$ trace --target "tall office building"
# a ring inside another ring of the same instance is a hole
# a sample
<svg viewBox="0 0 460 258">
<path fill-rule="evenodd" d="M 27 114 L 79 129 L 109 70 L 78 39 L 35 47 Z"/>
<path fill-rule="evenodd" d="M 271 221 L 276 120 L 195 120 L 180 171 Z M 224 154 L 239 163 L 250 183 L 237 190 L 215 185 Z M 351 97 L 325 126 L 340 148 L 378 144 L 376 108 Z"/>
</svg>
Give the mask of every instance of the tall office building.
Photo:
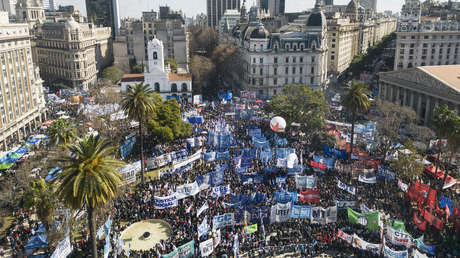
<svg viewBox="0 0 460 258">
<path fill-rule="evenodd" d="M 58 9 L 58 7 L 57 0 L 40 0 L 45 10 L 50 11 L 54 11 Z"/>
<path fill-rule="evenodd" d="M 334 4 L 334 0 L 325 0 L 325 5 L 328 6 L 333 6 Z"/>
<path fill-rule="evenodd" d="M 268 11 L 270 14 L 270 16 L 277 16 L 281 14 L 284 14 L 285 10 L 285 0 L 259 0 L 259 8 L 262 10 Z"/>
<path fill-rule="evenodd" d="M 207 10 L 208 22 L 208 26 L 216 28 L 219 24 L 219 21 L 224 14 L 227 9 L 236 9 L 240 12 L 240 0 L 207 0 Z"/>
<path fill-rule="evenodd" d="M 119 31 L 120 24 L 119 7 L 118 0 L 86 0 L 86 5 L 88 21 L 96 25 L 101 25 L 105 27 L 111 27 L 112 31 L 112 37 L 116 36 Z"/>
<path fill-rule="evenodd" d="M 377 10 L 377 0 L 358 0 L 358 2 L 363 8 L 367 9 L 371 9 L 375 11 Z"/>
<path fill-rule="evenodd" d="M 0 148 L 6 150 L 8 145 L 11 147 L 13 142 L 21 139 L 31 132 L 32 128 L 41 127 L 42 118 L 45 118 L 45 103 L 43 95 L 42 82 L 40 78 L 38 68 L 33 64 L 29 30 L 28 25 L 24 23 L 20 24 L 19 23 L 11 24 L 8 21 L 8 13 L 4 12 L 0 12 L 0 31 L 4 32 L 0 34 L 0 59 L 2 72 L 0 78 Z"/>
</svg>

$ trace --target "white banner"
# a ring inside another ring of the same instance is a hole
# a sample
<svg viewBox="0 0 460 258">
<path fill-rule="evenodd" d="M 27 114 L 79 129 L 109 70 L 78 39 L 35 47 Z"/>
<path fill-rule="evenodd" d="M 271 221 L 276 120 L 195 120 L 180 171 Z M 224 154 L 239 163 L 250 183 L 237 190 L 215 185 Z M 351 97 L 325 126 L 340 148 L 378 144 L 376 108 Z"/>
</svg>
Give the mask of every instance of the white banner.
<svg viewBox="0 0 460 258">
<path fill-rule="evenodd" d="M 408 248 L 409 248 L 413 245 L 416 245 L 415 239 L 413 239 L 411 235 L 408 233 L 400 231 L 398 231 L 387 225 L 386 227 L 387 237 L 391 242 L 393 244 L 399 246 L 404 246 Z"/>
<path fill-rule="evenodd" d="M 209 208 L 208 204 L 206 201 L 205 204 L 201 207 L 200 208 L 197 212 L 197 217 L 199 217 L 202 212 Z"/>
<path fill-rule="evenodd" d="M 231 226 L 235 224 L 234 213 L 227 213 L 222 215 L 216 216 L 213 217 L 213 230 L 214 230 L 227 226 Z"/>
<path fill-rule="evenodd" d="M 213 187 L 212 190 L 211 196 L 215 198 L 217 198 L 223 195 L 231 194 L 230 193 L 230 185 L 225 185 L 227 186 L 221 186 Z"/>
<path fill-rule="evenodd" d="M 296 176 L 295 181 L 296 179 L 296 188 L 299 189 L 312 189 L 316 188 L 316 183 L 317 179 L 316 176 L 312 175 L 313 176 Z"/>
<path fill-rule="evenodd" d="M 211 238 L 203 242 L 201 242 L 199 246 L 201 254 L 202 257 L 206 257 L 213 253 L 213 239 Z"/>
<path fill-rule="evenodd" d="M 375 254 L 380 254 L 382 245 L 380 244 L 375 244 L 369 243 L 366 241 L 360 238 L 358 235 L 354 234 L 353 237 L 353 241 L 352 246 L 361 250 L 364 250 L 369 251 Z"/>
<path fill-rule="evenodd" d="M 154 196 L 154 205 L 156 209 L 160 209 L 176 207 L 178 204 L 178 200 L 175 194 L 171 194 L 173 195 L 162 197 L 160 197 Z"/>
<path fill-rule="evenodd" d="M 199 238 L 203 235 L 207 235 L 207 232 L 208 234 L 210 228 L 207 222 L 207 216 L 205 216 L 205 217 L 200 225 L 198 225 L 198 238 Z"/>
<path fill-rule="evenodd" d="M 372 213 L 377 212 L 369 208 L 363 203 L 360 204 L 361 213 L 364 214 Z"/>
<path fill-rule="evenodd" d="M 168 165 L 171 161 L 170 153 L 166 153 L 146 160 L 146 166 L 148 170 L 154 169 Z"/>
<path fill-rule="evenodd" d="M 427 258 L 429 257 L 425 254 L 420 252 L 416 249 L 414 249 L 413 256 L 413 258 Z"/>
<path fill-rule="evenodd" d="M 72 251 L 72 246 L 70 242 L 70 238 L 68 235 L 66 238 L 59 242 L 59 243 L 55 250 L 50 258 L 64 258 L 68 256 Z"/>
<path fill-rule="evenodd" d="M 190 156 L 188 158 L 173 165 L 173 169 L 177 169 L 181 167 L 185 166 L 201 158 L 202 150 L 203 149 L 199 149 L 197 152 Z"/>
<path fill-rule="evenodd" d="M 343 240 L 349 244 L 352 244 L 353 239 L 353 235 L 350 235 L 346 233 L 339 229 L 338 230 L 337 237 Z"/>
<path fill-rule="evenodd" d="M 199 193 L 200 191 L 200 189 L 197 182 L 196 181 L 194 182 L 189 184 L 185 184 L 177 187 L 176 190 L 176 196 L 178 200 L 186 198 L 190 196 L 193 196 Z"/>
<path fill-rule="evenodd" d="M 366 178 L 365 176 L 361 175 L 359 175 L 358 181 L 369 184 L 376 184 L 376 177 Z"/>
<path fill-rule="evenodd" d="M 356 189 L 355 187 L 351 186 L 349 186 L 343 183 L 339 180 L 338 181 L 338 185 L 337 183 L 338 188 L 339 188 L 346 191 L 351 194 L 355 195 Z"/>
<path fill-rule="evenodd" d="M 408 252 L 407 250 L 401 251 L 397 251 L 393 250 L 387 246 L 385 244 L 384 251 L 384 257 L 389 258 L 408 258 Z"/>
<path fill-rule="evenodd" d="M 311 218 L 310 216 L 311 223 L 318 223 L 323 224 L 336 222 L 337 220 L 337 206 L 333 206 L 326 208 L 327 209 L 320 207 L 312 207 L 311 212 Z"/>
<path fill-rule="evenodd" d="M 290 219 L 291 207 L 291 202 L 289 202 L 284 204 L 282 203 L 278 203 L 274 205 L 272 205 L 271 210 L 270 219 L 270 223 L 281 222 L 287 221 Z"/>
<path fill-rule="evenodd" d="M 136 182 L 136 174 L 141 171 L 141 162 L 140 160 L 133 163 L 127 165 L 122 168 L 119 169 L 121 177 L 122 177 L 123 185 L 130 184 Z"/>
</svg>

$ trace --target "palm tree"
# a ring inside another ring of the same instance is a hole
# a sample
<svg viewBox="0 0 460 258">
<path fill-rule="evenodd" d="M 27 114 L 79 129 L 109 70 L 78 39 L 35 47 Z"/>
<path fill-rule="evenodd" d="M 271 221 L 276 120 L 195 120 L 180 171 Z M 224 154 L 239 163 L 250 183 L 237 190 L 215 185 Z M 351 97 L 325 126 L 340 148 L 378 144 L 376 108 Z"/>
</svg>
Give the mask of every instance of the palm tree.
<svg viewBox="0 0 460 258">
<path fill-rule="evenodd" d="M 59 144 L 64 145 L 72 142 L 75 138 L 76 137 L 75 130 L 71 121 L 66 119 L 58 119 L 54 121 L 53 122 L 48 129 L 48 130 L 50 137 L 50 143 L 57 145 Z"/>
<path fill-rule="evenodd" d="M 458 115 L 454 111 L 449 109 L 447 105 L 443 105 L 435 107 L 433 117 L 433 125 L 439 139 L 447 139 L 448 145 L 453 152 L 458 148 L 459 140 L 459 129 L 460 123 Z M 438 156 L 438 163 L 441 159 L 442 151 L 442 146 L 440 145 Z M 437 177 L 438 166 L 437 164 L 435 171 L 435 177 Z M 447 170 L 446 173 L 447 176 Z"/>
<path fill-rule="evenodd" d="M 351 111 L 352 119 L 351 139 L 350 150 L 350 158 L 353 153 L 354 135 L 355 120 L 358 113 L 363 113 L 367 111 L 370 105 L 369 97 L 366 95 L 370 93 L 365 86 L 363 82 L 359 82 L 353 81 L 352 85 L 346 86 L 345 93 L 342 100 L 342 104 L 350 113 Z"/>
<path fill-rule="evenodd" d="M 63 200 L 65 204 L 73 209 L 80 209 L 85 205 L 87 210 L 88 218 L 88 224 L 93 257 L 97 258 L 95 210 L 114 197 L 121 182 L 121 177 L 117 168 L 123 166 L 123 162 L 112 159 L 116 152 L 117 148 L 113 147 L 107 140 L 101 137 L 86 136 L 71 145 L 66 145 L 65 148 L 74 155 L 60 159 L 59 161 L 64 162 L 65 166 L 62 173 L 58 178 L 59 185 L 56 192 L 58 197 Z"/>
<path fill-rule="evenodd" d="M 135 83 L 134 87 L 129 86 L 125 95 L 122 100 L 121 104 L 122 108 L 126 113 L 130 119 L 139 121 L 139 131 L 140 143 L 141 151 L 140 149 L 141 171 L 141 180 L 144 184 L 144 156 L 143 135 L 142 131 L 143 121 L 147 118 L 145 117 L 151 116 L 155 109 L 155 94 L 153 90 L 149 88 L 149 84 L 145 85 L 142 83 L 136 84 Z"/>
</svg>

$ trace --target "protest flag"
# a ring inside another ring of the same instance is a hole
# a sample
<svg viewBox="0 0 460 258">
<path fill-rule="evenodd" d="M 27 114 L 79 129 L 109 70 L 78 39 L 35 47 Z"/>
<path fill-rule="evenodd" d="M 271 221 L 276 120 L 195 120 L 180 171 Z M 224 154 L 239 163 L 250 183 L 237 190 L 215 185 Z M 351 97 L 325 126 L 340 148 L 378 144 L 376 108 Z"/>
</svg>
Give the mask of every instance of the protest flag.
<svg viewBox="0 0 460 258">
<path fill-rule="evenodd" d="M 369 229 L 375 231 L 379 230 L 379 214 L 378 212 L 363 214 L 357 212 L 349 208 L 347 208 L 348 218 L 348 220 L 350 223 L 363 225 L 364 226 Z"/>
<path fill-rule="evenodd" d="M 257 232 L 258 230 L 257 224 L 252 224 L 254 225 L 247 226 L 245 227 L 246 231 L 247 234 L 251 234 Z"/>
</svg>

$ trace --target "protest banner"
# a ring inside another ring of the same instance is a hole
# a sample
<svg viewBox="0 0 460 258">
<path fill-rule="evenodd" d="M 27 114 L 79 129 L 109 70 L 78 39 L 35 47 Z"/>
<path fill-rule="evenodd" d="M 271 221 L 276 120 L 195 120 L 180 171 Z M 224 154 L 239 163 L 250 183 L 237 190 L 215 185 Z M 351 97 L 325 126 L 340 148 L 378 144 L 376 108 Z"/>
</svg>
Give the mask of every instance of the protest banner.
<svg viewBox="0 0 460 258">
<path fill-rule="evenodd" d="M 320 200 L 320 190 L 316 189 L 317 190 L 311 190 L 299 191 L 299 200 L 303 202 L 310 202 L 308 203 L 319 202 Z"/>
<path fill-rule="evenodd" d="M 122 159 L 124 159 L 132 152 L 134 145 L 136 141 L 136 136 L 134 135 L 130 135 L 120 147 L 120 155 Z"/>
<path fill-rule="evenodd" d="M 385 244 L 384 251 L 384 256 L 390 258 L 408 258 L 408 252 L 407 250 L 401 251 L 397 251 L 393 250 L 387 246 Z"/>
<path fill-rule="evenodd" d="M 207 235 L 209 231 L 210 228 L 207 222 L 207 216 L 205 216 L 201 224 L 199 225 L 198 226 L 198 238 L 199 238 L 204 235 Z"/>
<path fill-rule="evenodd" d="M 192 240 L 188 242 L 178 247 L 178 248 L 171 252 L 167 254 L 162 256 L 162 258 L 190 258 L 194 256 L 195 249 L 194 246 L 194 240 Z"/>
<path fill-rule="evenodd" d="M 312 206 L 306 206 L 296 205 L 292 205 L 291 212 L 291 218 L 300 219 L 309 219 L 311 216 L 311 212 Z"/>
<path fill-rule="evenodd" d="M 141 171 L 141 162 L 139 159 L 139 161 L 129 164 L 119 169 L 120 174 L 122 178 L 123 185 L 131 184 L 132 183 L 136 182 L 136 177 L 137 173 Z"/>
<path fill-rule="evenodd" d="M 277 222 L 277 223 L 287 221 L 289 220 L 291 212 L 291 203 L 289 202 L 287 203 L 279 203 L 272 205 L 271 210 L 270 218 L 270 222 L 271 224 Z"/>
<path fill-rule="evenodd" d="M 416 249 L 414 249 L 413 252 L 412 256 L 414 257 L 412 258 L 430 258 L 425 254 L 420 252 Z"/>
<path fill-rule="evenodd" d="M 230 189 L 230 185 L 225 185 L 227 186 L 221 186 L 213 187 L 212 190 L 211 196 L 215 198 L 217 198 L 224 195 L 230 194 L 231 190 Z"/>
<path fill-rule="evenodd" d="M 209 208 L 207 201 L 206 203 L 205 201 L 205 205 L 204 203 L 197 212 L 197 216 L 198 218 L 201 214 L 203 212 L 207 209 Z"/>
<path fill-rule="evenodd" d="M 254 224 L 262 222 L 266 224 L 270 223 L 270 208 L 267 206 L 256 206 L 252 205 L 250 206 L 241 206 L 237 207 L 234 214 L 235 214 L 235 224 L 240 224 L 244 223 L 244 219 L 248 223 Z"/>
<path fill-rule="evenodd" d="M 199 247 L 200 251 L 202 257 L 206 257 L 212 254 L 212 253 L 214 249 L 213 243 L 213 239 L 211 238 L 207 240 L 200 243 Z"/>
<path fill-rule="evenodd" d="M 350 235 L 339 229 L 338 228 L 337 237 L 343 240 L 349 244 L 352 244 L 353 239 L 353 235 Z"/>
<path fill-rule="evenodd" d="M 360 238 L 358 235 L 354 234 L 353 237 L 352 246 L 361 250 L 369 251 L 375 254 L 379 255 L 381 251 L 382 245 L 380 244 L 375 244 L 369 243 L 366 241 Z"/>
<path fill-rule="evenodd" d="M 360 204 L 361 213 L 365 214 L 370 213 L 376 212 L 375 211 L 369 208 L 363 203 Z"/>
<path fill-rule="evenodd" d="M 348 218 L 348 220 L 350 223 L 362 225 L 371 230 L 377 231 L 379 228 L 379 224 L 380 220 L 378 212 L 366 214 L 362 214 L 355 211 L 349 208 L 347 208 Z"/>
<path fill-rule="evenodd" d="M 235 222 L 234 213 L 226 213 L 226 214 L 215 216 L 213 218 L 213 230 L 222 228 L 223 227 L 227 226 L 231 226 L 235 224 Z"/>
<path fill-rule="evenodd" d="M 404 247 L 409 248 L 412 246 L 416 244 L 414 239 L 413 239 L 411 235 L 405 232 L 397 230 L 388 225 L 386 227 L 386 235 L 392 244 L 399 246 L 406 246 Z"/>
<path fill-rule="evenodd" d="M 310 162 L 310 166 L 314 168 L 317 168 L 321 170 L 326 170 L 327 168 L 327 164 L 326 164 L 319 162 L 311 160 Z"/>
<path fill-rule="evenodd" d="M 199 193 L 200 191 L 200 189 L 197 182 L 195 180 L 195 182 L 187 184 L 182 185 L 177 187 L 176 190 L 176 196 L 178 200 L 186 198 L 190 196 L 193 196 Z"/>
<path fill-rule="evenodd" d="M 358 181 L 368 184 L 376 184 L 376 177 L 367 178 L 363 175 L 359 175 Z"/>
<path fill-rule="evenodd" d="M 295 177 L 296 183 L 296 188 L 299 189 L 312 189 L 316 187 L 316 183 L 317 179 L 314 175 L 310 176 L 297 176 Z"/>
<path fill-rule="evenodd" d="M 175 194 L 172 194 L 172 195 L 161 197 L 154 196 L 154 206 L 156 209 L 160 209 L 176 207 L 178 204 L 178 200 Z"/>
<path fill-rule="evenodd" d="M 419 250 L 425 253 L 427 253 L 431 255 L 435 255 L 435 246 L 430 246 L 426 245 L 423 241 L 423 234 L 422 237 L 415 239 L 416 245 Z"/>
<path fill-rule="evenodd" d="M 253 224 L 253 225 L 246 226 L 245 229 L 245 230 L 247 234 L 251 234 L 257 232 L 258 230 L 257 224 Z"/>
<path fill-rule="evenodd" d="M 377 178 L 388 181 L 389 182 L 395 181 L 396 173 L 388 168 L 383 166 L 384 165 L 379 165 L 378 167 L 377 174 Z"/>
<path fill-rule="evenodd" d="M 337 183 L 338 188 L 339 188 L 346 191 L 351 194 L 355 196 L 356 188 L 352 186 L 349 186 L 343 183 L 339 180 L 338 181 L 338 185 Z"/>
<path fill-rule="evenodd" d="M 317 223 L 321 224 L 332 223 L 337 221 L 337 208 L 336 206 L 332 206 L 327 208 L 326 209 L 321 207 L 312 207 L 311 212 L 311 223 Z"/>
<path fill-rule="evenodd" d="M 348 208 L 352 208 L 356 206 L 354 200 L 336 200 L 335 202 L 337 206 L 338 210 L 342 210 Z"/>
<path fill-rule="evenodd" d="M 187 159 L 180 161 L 176 163 L 173 163 L 173 169 L 177 169 L 181 167 L 185 166 L 201 158 L 202 150 L 203 149 L 200 149 L 192 155 L 187 158 Z"/>
<path fill-rule="evenodd" d="M 60 241 L 50 258 L 65 258 L 71 253 L 73 248 L 70 242 L 70 236 L 66 236 L 62 241 Z"/>
</svg>

